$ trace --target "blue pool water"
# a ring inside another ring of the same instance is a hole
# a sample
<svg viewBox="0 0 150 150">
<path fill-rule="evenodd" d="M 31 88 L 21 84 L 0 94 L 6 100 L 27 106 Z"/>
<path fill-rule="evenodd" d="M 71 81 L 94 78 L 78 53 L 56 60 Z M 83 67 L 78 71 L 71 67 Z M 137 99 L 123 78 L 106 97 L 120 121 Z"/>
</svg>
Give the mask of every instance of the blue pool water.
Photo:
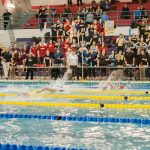
<svg viewBox="0 0 150 150">
<path fill-rule="evenodd" d="M 22 145 L 58 146 L 79 148 L 96 149 L 115 149 L 113 150 L 120 149 L 122 150 L 127 149 L 147 150 L 150 149 L 150 125 L 127 124 L 117 123 L 102 123 L 80 122 L 58 121 L 43 120 L 31 119 L 6 119 L 2 118 L 4 119 L 0 119 L 0 143 L 6 144 L 8 143 L 13 144 Z M 94 109 L 90 108 L 88 109 L 78 108 L 56 107 L 24 107 L 4 105 L 0 105 L 0 113 L 3 114 L 7 113 L 12 114 L 27 114 L 50 115 L 80 116 L 97 117 L 104 117 L 127 118 L 131 118 L 150 119 L 150 110 L 134 109 Z M 50 85 L 46 82 L 24 82 L 20 83 L 14 82 L 0 82 L 0 93 L 15 93 L 30 92 L 41 88 Z M 21 96 L 20 95 L 16 97 L 0 97 L 0 101 L 34 101 L 44 102 L 42 101 L 51 102 L 65 102 L 98 103 L 102 103 L 103 101 L 95 101 L 91 99 L 86 100 L 76 99 L 73 100 L 67 99 L 48 98 Z M 98 82 L 82 82 L 78 83 L 72 82 L 68 82 L 65 87 L 68 90 L 67 94 L 96 95 L 93 93 L 78 93 L 72 90 L 92 89 L 98 89 Z M 142 90 L 146 91 L 150 89 L 150 83 L 127 83 L 125 82 L 121 84 L 127 85 L 129 90 L 137 90 L 141 91 Z M 135 101 L 131 102 L 117 101 L 104 101 L 106 103 L 119 103 L 150 104 L 148 99 L 147 101 Z M 97 95 L 101 95 L 103 94 L 95 94 Z"/>
</svg>

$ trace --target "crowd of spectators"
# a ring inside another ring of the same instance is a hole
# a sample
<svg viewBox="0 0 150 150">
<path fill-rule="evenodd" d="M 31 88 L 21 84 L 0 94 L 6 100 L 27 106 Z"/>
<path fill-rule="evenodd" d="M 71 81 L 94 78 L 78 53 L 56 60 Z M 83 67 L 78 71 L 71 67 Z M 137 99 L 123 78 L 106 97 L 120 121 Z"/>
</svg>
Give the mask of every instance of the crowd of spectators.
<svg viewBox="0 0 150 150">
<path fill-rule="evenodd" d="M 83 8 L 79 7 L 78 14 L 73 20 L 69 20 L 67 14 L 64 13 L 63 19 L 58 19 L 56 23 L 51 26 L 51 31 L 48 37 L 43 38 L 39 41 L 35 40 L 31 46 L 24 45 L 22 49 L 18 48 L 17 44 L 12 43 L 9 49 L 1 49 L 0 53 L 1 61 L 5 79 L 15 79 L 17 74 L 18 79 L 21 79 L 22 74 L 26 73 L 26 79 L 28 79 L 30 74 L 33 80 L 33 76 L 36 72 L 36 67 L 45 67 L 44 72 L 49 72 L 52 79 L 56 79 L 61 77 L 63 72 L 61 68 L 64 66 L 72 70 L 72 78 L 77 79 L 81 78 L 83 72 L 84 79 L 96 79 L 100 77 L 105 77 L 107 74 L 107 67 L 111 68 L 138 67 L 130 70 L 130 68 L 125 69 L 125 74 L 130 77 L 134 76 L 138 79 L 144 79 L 145 76 L 150 77 L 150 69 L 146 69 L 150 64 L 150 31 L 148 27 L 147 22 L 143 19 L 139 26 L 138 24 L 139 33 L 131 35 L 127 37 L 121 34 L 117 37 L 114 37 L 109 43 L 111 46 L 109 46 L 106 40 L 104 29 L 104 22 L 108 20 L 108 16 L 100 7 L 95 4 L 94 0 L 92 2 L 92 6 Z M 45 15 L 46 8 L 41 8 L 38 14 Z M 87 11 L 86 19 L 84 20 L 83 13 Z M 111 47 L 113 45 L 115 47 Z M 51 68 L 50 70 L 47 68 Z"/>
<path fill-rule="evenodd" d="M 35 41 L 31 47 L 25 45 L 22 49 L 18 48 L 16 44 L 12 44 L 9 49 L 3 49 L 1 52 L 1 63 L 3 67 L 4 72 L 4 76 L 7 80 L 9 76 L 10 78 L 15 79 L 17 73 L 19 80 L 24 71 L 26 71 L 26 79 L 28 79 L 30 73 L 33 80 L 33 75 L 35 71 L 35 67 L 55 67 L 51 69 L 51 77 L 56 79 L 61 77 L 61 67 L 64 66 L 71 68 L 72 70 L 73 79 L 79 79 L 82 75 L 82 67 L 84 67 L 84 78 L 96 79 L 100 76 L 103 77 L 107 75 L 105 67 L 117 67 L 121 68 L 125 67 L 140 67 L 134 70 L 130 69 L 126 69 L 125 72 L 128 76 L 134 76 L 139 79 L 144 79 L 146 75 L 149 77 L 150 70 L 145 70 L 150 64 L 150 31 L 145 21 L 143 21 L 139 26 L 139 34 L 134 34 L 130 36 L 126 37 L 121 34 L 117 38 L 113 40 L 115 45 L 114 49 L 109 50 L 109 48 L 106 44 L 103 27 L 95 18 L 92 23 L 84 24 L 81 18 L 78 15 L 77 19 L 71 22 L 67 19 L 63 24 L 58 20 L 56 24 L 53 25 L 52 30 L 52 35 L 47 39 L 42 38 L 40 42 Z M 97 68 L 102 67 L 101 70 Z M 115 47 L 117 50 L 115 51 Z"/>
</svg>

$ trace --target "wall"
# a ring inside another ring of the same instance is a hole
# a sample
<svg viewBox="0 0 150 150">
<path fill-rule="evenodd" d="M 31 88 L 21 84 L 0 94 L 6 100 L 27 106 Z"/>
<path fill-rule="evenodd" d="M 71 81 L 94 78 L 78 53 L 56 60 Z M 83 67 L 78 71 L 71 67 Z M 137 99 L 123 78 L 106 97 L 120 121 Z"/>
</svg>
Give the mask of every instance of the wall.
<svg viewBox="0 0 150 150">
<path fill-rule="evenodd" d="M 67 4 L 67 0 L 31 0 L 31 5 L 34 6 L 47 5 L 60 5 Z M 83 3 L 91 3 L 92 0 L 83 0 Z M 77 4 L 77 0 L 72 0 L 73 4 Z M 99 0 L 95 0 L 99 3 L 101 1 Z"/>
</svg>

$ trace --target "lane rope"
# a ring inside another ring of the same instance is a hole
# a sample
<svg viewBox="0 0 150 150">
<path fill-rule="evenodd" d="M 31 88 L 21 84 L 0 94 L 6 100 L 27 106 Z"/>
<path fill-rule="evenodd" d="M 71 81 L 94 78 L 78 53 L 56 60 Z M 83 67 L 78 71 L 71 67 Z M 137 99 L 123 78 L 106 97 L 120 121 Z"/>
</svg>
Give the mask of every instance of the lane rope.
<svg viewBox="0 0 150 150">
<path fill-rule="evenodd" d="M 80 95 L 64 94 L 29 94 L 29 96 L 34 97 L 50 98 L 65 99 L 83 99 L 98 100 L 122 100 L 137 101 L 135 100 L 141 101 L 145 101 L 150 100 L 150 96 L 112 96 L 114 95 L 108 96 L 102 96 L 86 95 Z M 12 94 L 0 93 L 0 97 L 15 97 L 19 95 L 17 94 Z M 127 99 L 124 98 L 126 97 Z"/>
<path fill-rule="evenodd" d="M 150 119 L 144 119 L 128 118 L 109 118 L 93 117 L 86 117 L 70 116 L 48 116 L 38 115 L 22 114 L 0 114 L 0 119 L 4 118 L 7 119 L 11 119 L 15 118 L 20 119 L 36 119 L 43 120 L 60 121 L 69 121 L 86 122 L 91 122 L 108 123 L 122 123 L 139 124 L 145 124 L 150 125 Z"/>
<path fill-rule="evenodd" d="M 0 144 L 0 150 L 85 150 L 87 149 L 79 148 L 70 148 L 72 147 L 69 148 L 68 146 L 64 147 L 55 147 L 41 146 L 36 146 L 28 145 L 30 146 L 22 145 L 8 144 Z"/>
<path fill-rule="evenodd" d="M 93 108 L 98 109 L 102 108 L 113 109 L 150 109 L 150 105 L 148 104 L 100 104 L 92 103 L 94 104 L 90 103 L 66 103 L 58 102 L 60 103 L 50 102 L 26 102 L 26 101 L 24 102 L 20 101 L 22 102 L 14 101 L 0 101 L 0 105 L 14 105 L 28 107 L 32 106 L 47 107 L 68 107 L 85 108 Z"/>
<path fill-rule="evenodd" d="M 132 94 L 136 95 L 140 95 L 149 94 L 150 92 L 150 91 L 147 90 L 143 91 L 139 91 L 125 90 L 92 90 L 94 89 L 89 90 L 85 89 L 80 89 L 82 90 L 72 90 L 70 91 L 81 93 L 90 93 L 105 94 L 130 94 L 134 95 Z"/>
</svg>

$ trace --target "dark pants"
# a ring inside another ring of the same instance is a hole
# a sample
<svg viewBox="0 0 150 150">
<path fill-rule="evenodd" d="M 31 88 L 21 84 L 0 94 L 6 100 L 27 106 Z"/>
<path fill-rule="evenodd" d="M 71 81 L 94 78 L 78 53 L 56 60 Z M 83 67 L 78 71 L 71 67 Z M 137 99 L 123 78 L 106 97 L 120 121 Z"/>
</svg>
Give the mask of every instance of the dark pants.
<svg viewBox="0 0 150 150">
<path fill-rule="evenodd" d="M 53 68 L 51 71 L 51 77 L 55 79 L 56 80 L 58 78 L 60 78 L 61 72 L 60 68 Z"/>
<path fill-rule="evenodd" d="M 72 70 L 72 77 L 77 77 L 78 80 L 79 78 L 78 70 L 77 66 L 70 66 L 70 67 Z"/>
<path fill-rule="evenodd" d="M 4 21 L 4 30 L 6 30 L 8 26 L 9 22 Z"/>
<path fill-rule="evenodd" d="M 95 72 L 95 68 L 88 68 L 88 76 L 90 77 L 94 77 L 95 78 L 96 73 Z"/>
<path fill-rule="evenodd" d="M 68 0 L 68 5 L 72 5 L 72 0 Z"/>
<path fill-rule="evenodd" d="M 29 77 L 30 74 L 31 76 L 31 80 L 33 80 L 33 76 L 34 70 L 33 68 L 27 68 L 26 79 L 30 78 Z"/>
<path fill-rule="evenodd" d="M 77 5 L 80 6 L 78 5 L 83 5 L 82 0 L 77 0 Z"/>
</svg>

